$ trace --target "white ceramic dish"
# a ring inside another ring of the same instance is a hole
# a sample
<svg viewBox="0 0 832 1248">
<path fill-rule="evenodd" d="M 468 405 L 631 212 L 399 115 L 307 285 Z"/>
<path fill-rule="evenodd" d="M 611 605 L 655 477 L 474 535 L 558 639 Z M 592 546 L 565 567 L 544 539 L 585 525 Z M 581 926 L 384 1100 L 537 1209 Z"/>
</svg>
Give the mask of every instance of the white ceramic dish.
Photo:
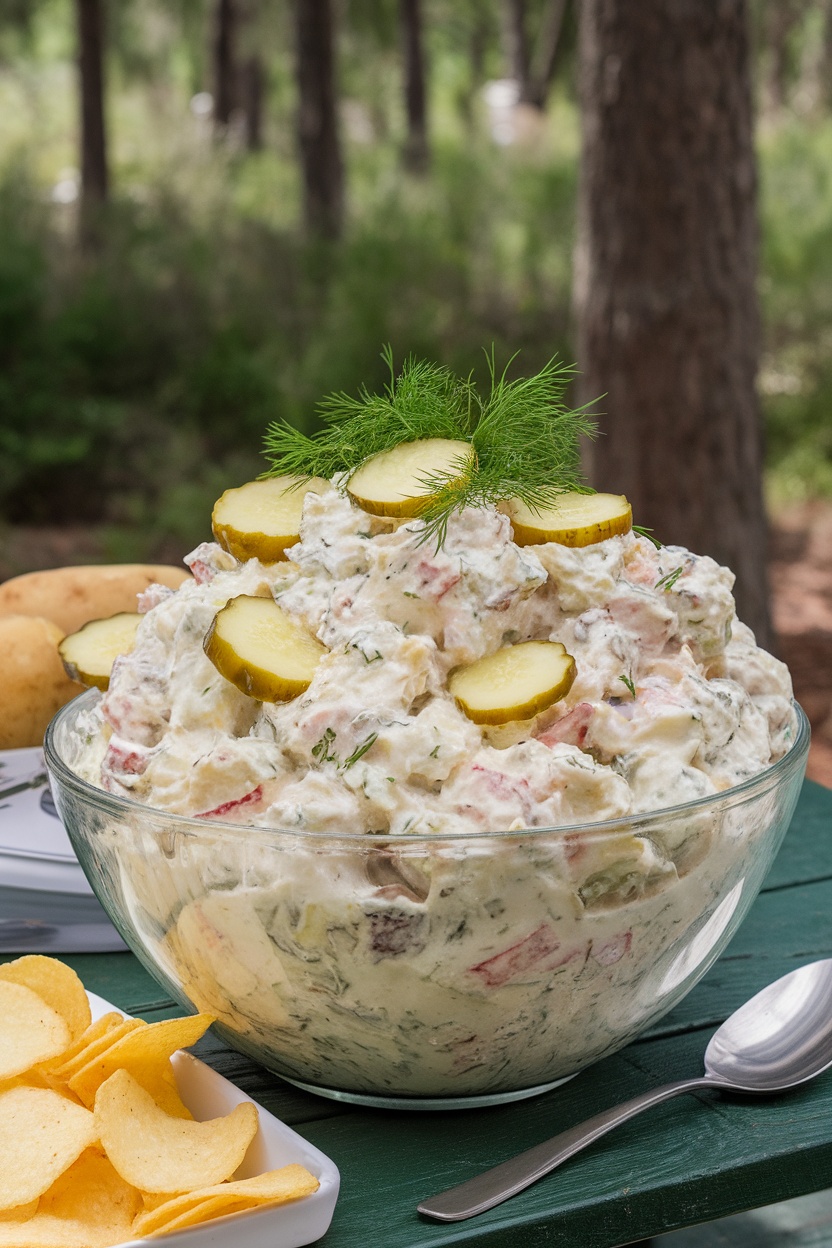
<svg viewBox="0 0 832 1248">
<path fill-rule="evenodd" d="M 292 1163 L 302 1164 L 319 1179 L 320 1186 L 314 1194 L 285 1205 L 228 1216 L 160 1238 L 132 1240 L 116 1248 L 224 1248 L 233 1243 L 234 1248 L 302 1248 L 323 1236 L 330 1224 L 339 1190 L 340 1178 L 337 1168 L 330 1159 L 234 1085 L 191 1054 L 181 1051 L 172 1058 L 179 1094 L 197 1121 L 228 1114 L 237 1104 L 247 1101 L 256 1105 L 259 1117 L 259 1129 L 235 1178 L 244 1178 Z M 94 994 L 88 993 L 93 1019 L 118 1008 Z"/>
</svg>

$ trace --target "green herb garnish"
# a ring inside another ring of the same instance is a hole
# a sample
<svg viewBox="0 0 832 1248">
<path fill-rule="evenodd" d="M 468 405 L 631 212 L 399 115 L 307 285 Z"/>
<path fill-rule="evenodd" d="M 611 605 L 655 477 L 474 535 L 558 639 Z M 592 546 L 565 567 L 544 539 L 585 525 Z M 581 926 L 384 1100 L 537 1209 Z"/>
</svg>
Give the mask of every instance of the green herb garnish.
<svg viewBox="0 0 832 1248">
<path fill-rule="evenodd" d="M 663 588 L 666 593 L 672 589 L 685 570 L 684 565 L 680 565 L 663 576 L 656 582 L 655 588 Z"/>
<path fill-rule="evenodd" d="M 632 532 L 644 537 L 652 543 L 656 549 L 663 549 L 663 544 L 652 533 L 651 529 L 644 526 L 636 525 L 632 525 Z"/>
<path fill-rule="evenodd" d="M 343 765 L 344 770 L 351 768 L 370 749 L 377 739 L 379 733 L 373 732 L 367 737 L 345 761 Z"/>
<path fill-rule="evenodd" d="M 425 476 L 424 484 L 430 494 L 420 515 L 425 525 L 424 538 L 443 544 L 450 516 L 464 508 L 496 504 L 518 498 L 535 512 L 551 505 L 559 493 L 572 490 L 592 492 L 581 480 L 579 436 L 595 436 L 595 427 L 584 408 L 570 409 L 563 399 L 575 369 L 552 358 L 536 376 L 507 381 L 507 367 L 498 375 L 493 347 L 488 359 L 491 391 L 484 397 L 477 392 L 471 378 L 459 378 L 447 368 L 409 357 L 396 377 L 391 347 L 381 352 L 391 376 L 382 394 L 373 395 L 363 387 L 356 398 L 340 392 L 327 397 L 319 406 L 324 428 L 310 436 L 283 421 L 272 424 L 267 431 L 265 452 L 272 465 L 268 475 L 331 476 L 344 473 L 343 488 L 354 471 L 374 456 L 407 441 L 438 438 L 471 442 L 477 457 L 471 470 Z"/>
<path fill-rule="evenodd" d="M 337 755 L 329 749 L 336 738 L 336 733 L 331 727 L 327 727 L 321 737 L 311 751 L 313 757 L 317 758 L 320 763 L 331 761 L 337 761 Z"/>
<path fill-rule="evenodd" d="M 636 690 L 631 676 L 621 675 L 618 679 L 623 682 L 634 699 L 636 698 Z"/>
<path fill-rule="evenodd" d="M 366 664 L 369 665 L 376 661 L 383 661 L 383 656 L 381 652 L 377 650 L 371 655 L 368 655 L 360 645 L 354 643 L 351 648 L 358 650 L 364 659 Z"/>
</svg>

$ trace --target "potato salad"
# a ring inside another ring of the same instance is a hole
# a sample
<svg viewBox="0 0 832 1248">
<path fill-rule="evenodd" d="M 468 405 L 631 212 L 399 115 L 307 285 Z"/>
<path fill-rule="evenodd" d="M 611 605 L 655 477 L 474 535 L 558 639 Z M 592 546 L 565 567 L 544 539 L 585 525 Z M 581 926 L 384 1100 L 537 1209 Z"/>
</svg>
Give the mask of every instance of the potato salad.
<svg viewBox="0 0 832 1248">
<path fill-rule="evenodd" d="M 787 749 L 793 732 L 790 678 L 784 665 L 757 647 L 750 631 L 735 618 L 731 572 L 677 547 L 661 548 L 633 532 L 581 548 L 514 545 L 510 520 L 494 508 L 468 509 L 452 518 L 441 550 L 423 541 L 422 523 L 371 517 L 333 487 L 305 498 L 300 540 L 280 563 L 241 562 L 215 544 L 203 544 L 186 559 L 195 579 L 175 592 L 157 586 L 146 593 L 134 650 L 116 661 L 109 688 L 92 719 L 85 774 L 106 789 L 171 812 L 274 828 L 402 834 L 486 832 L 593 822 L 669 806 L 728 788 L 764 769 Z M 286 702 L 257 702 L 221 676 L 202 648 L 215 613 L 237 595 L 271 598 L 325 649 L 306 692 Z M 576 676 L 566 695 L 533 717 L 491 726 L 471 722 L 448 690 L 449 674 L 508 645 L 531 640 L 560 641 L 575 662 Z"/>
<path fill-rule="evenodd" d="M 230 522 L 185 560 L 194 577 L 175 591 L 157 585 L 143 593 L 133 649 L 115 660 L 106 693 L 77 720 L 72 768 L 108 794 L 131 801 L 95 824 L 95 866 L 130 937 L 184 1000 L 216 1015 L 231 1041 L 302 1086 L 392 1097 L 498 1096 L 565 1077 L 630 1039 L 683 995 L 719 952 L 753 897 L 787 822 L 800 779 L 734 801 L 731 792 L 788 753 L 797 733 L 788 672 L 735 616 L 731 573 L 709 558 L 653 542 L 630 527 L 629 511 L 609 537 L 609 516 L 586 545 L 534 539 L 536 521 L 491 503 L 454 510 L 438 542 L 421 517 L 371 512 L 336 479 L 316 483 L 298 502 L 299 532 L 274 563 L 235 547 Z M 273 654 L 266 635 L 273 619 L 280 621 Z"/>
</svg>

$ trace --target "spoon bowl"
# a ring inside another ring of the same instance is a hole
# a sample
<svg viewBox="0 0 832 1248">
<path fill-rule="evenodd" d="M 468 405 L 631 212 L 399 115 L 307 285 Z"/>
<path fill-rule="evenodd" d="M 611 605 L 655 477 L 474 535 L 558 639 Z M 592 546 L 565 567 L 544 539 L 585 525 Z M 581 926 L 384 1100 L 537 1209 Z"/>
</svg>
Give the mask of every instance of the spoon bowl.
<svg viewBox="0 0 832 1248">
<path fill-rule="evenodd" d="M 705 1067 L 711 1079 L 731 1084 L 734 1090 L 751 1093 L 773 1093 L 786 1090 L 814 1077 L 832 1065 L 832 958 L 801 967 L 764 988 L 729 1017 L 712 1037 L 705 1052 Z"/>
<path fill-rule="evenodd" d="M 791 1089 L 832 1067 L 832 959 L 824 959 L 796 969 L 767 986 L 732 1014 L 718 1029 L 705 1050 L 705 1076 L 667 1084 L 603 1112 L 504 1163 L 419 1204 L 418 1212 L 441 1221 L 459 1221 L 487 1210 L 518 1193 L 621 1124 L 644 1110 L 684 1092 L 706 1089 L 754 1094 L 770 1094 Z"/>
</svg>

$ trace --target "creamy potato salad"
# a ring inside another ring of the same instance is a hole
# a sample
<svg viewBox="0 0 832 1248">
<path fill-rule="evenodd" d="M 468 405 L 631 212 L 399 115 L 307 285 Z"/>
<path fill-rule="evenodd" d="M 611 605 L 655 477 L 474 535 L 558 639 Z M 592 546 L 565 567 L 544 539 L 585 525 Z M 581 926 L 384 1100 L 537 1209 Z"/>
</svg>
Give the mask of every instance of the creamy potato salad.
<svg viewBox="0 0 832 1248">
<path fill-rule="evenodd" d="M 628 825 L 625 819 L 729 790 L 786 754 L 796 732 L 788 672 L 735 617 L 730 571 L 676 546 L 660 549 L 634 531 L 581 548 L 515 545 L 508 517 L 490 506 L 453 515 L 443 546 L 423 542 L 423 522 L 372 517 L 332 486 L 305 499 L 300 540 L 281 563 L 240 562 L 213 543 L 202 544 L 187 560 L 195 579 L 175 592 L 157 586 L 146 593 L 134 651 L 116 661 L 108 692 L 80 722 L 75 770 L 106 791 L 207 823 L 178 842 L 164 840 L 164 820 L 127 818 L 100 835 L 126 915 L 158 966 L 200 1008 L 214 1010 L 236 1041 L 285 1075 L 325 1086 L 416 1095 L 476 1093 L 527 1086 L 569 1073 L 623 1043 L 680 995 L 723 942 L 768 863 L 757 850 L 783 812 L 767 796 L 752 807 L 701 808 Z M 260 704 L 222 677 L 202 649 L 216 611 L 240 594 L 269 597 L 327 648 L 307 691 L 288 703 Z M 577 674 L 567 695 L 533 718 L 488 728 L 470 721 L 447 691 L 449 673 L 510 643 L 557 640 L 575 660 Z M 591 824 L 622 818 L 621 830 L 594 835 Z M 246 826 L 231 837 L 212 828 L 213 820 Z M 567 833 L 518 833 L 571 826 Z M 280 845 L 266 829 L 286 830 Z"/>
<path fill-rule="evenodd" d="M 758 648 L 750 631 L 735 619 L 731 572 L 677 547 L 658 548 L 634 533 L 575 549 L 553 543 L 523 549 L 514 544 L 509 519 L 494 509 L 470 509 L 452 518 L 443 548 L 422 543 L 421 521 L 398 522 L 368 516 L 334 488 L 306 498 L 301 538 L 284 563 L 238 562 L 215 544 L 202 545 L 187 559 L 196 579 L 173 593 L 158 586 L 143 597 L 144 616 L 133 653 L 117 660 L 109 688 L 91 725 L 86 775 L 107 789 L 161 809 L 259 826 L 310 830 L 425 834 L 493 831 L 591 822 L 667 806 L 728 788 L 765 768 L 787 749 L 793 732 L 790 677 L 784 665 Z M 306 693 L 288 703 L 257 703 L 222 677 L 203 652 L 202 641 L 217 611 L 239 594 L 270 596 L 328 648 Z M 484 729 L 467 719 L 447 690 L 448 673 L 509 643 L 534 639 L 559 640 L 576 661 L 577 676 L 567 696 L 533 719 Z"/>
</svg>

